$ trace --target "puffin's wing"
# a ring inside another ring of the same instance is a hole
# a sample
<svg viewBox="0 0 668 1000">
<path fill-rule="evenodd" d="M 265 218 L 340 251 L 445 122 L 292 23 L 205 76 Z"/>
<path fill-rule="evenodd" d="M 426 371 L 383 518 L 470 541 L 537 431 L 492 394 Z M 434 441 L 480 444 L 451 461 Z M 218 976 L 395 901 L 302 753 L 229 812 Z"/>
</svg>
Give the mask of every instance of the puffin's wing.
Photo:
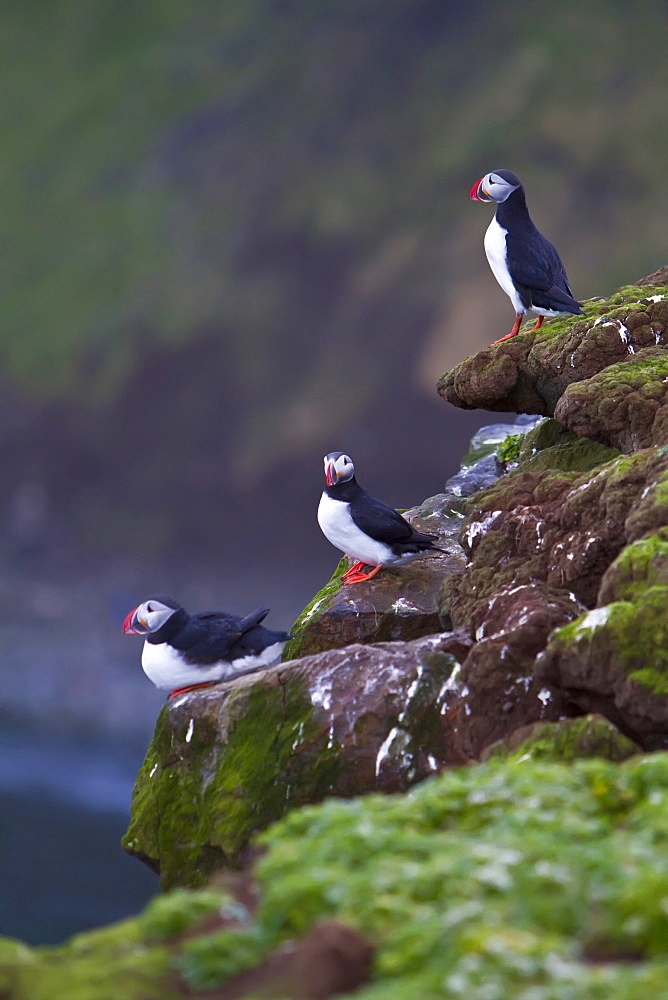
<svg viewBox="0 0 668 1000">
<path fill-rule="evenodd" d="M 356 526 L 374 540 L 390 544 L 410 539 L 413 535 L 413 528 L 397 511 L 369 494 L 364 493 L 359 502 L 351 506 L 351 517 Z"/>
<path fill-rule="evenodd" d="M 570 290 L 566 273 L 562 262 L 554 246 L 536 230 L 532 234 L 513 235 L 508 231 L 506 238 L 507 266 L 514 283 L 546 294 L 551 298 L 565 305 L 578 305 Z"/>
<path fill-rule="evenodd" d="M 192 655 L 198 654 L 205 655 L 210 662 L 215 662 L 219 659 L 226 659 L 231 647 L 243 635 L 242 619 L 238 616 L 222 612 L 208 612 L 192 615 L 189 624 L 192 635 L 193 641 L 188 644 L 188 652 Z"/>
</svg>

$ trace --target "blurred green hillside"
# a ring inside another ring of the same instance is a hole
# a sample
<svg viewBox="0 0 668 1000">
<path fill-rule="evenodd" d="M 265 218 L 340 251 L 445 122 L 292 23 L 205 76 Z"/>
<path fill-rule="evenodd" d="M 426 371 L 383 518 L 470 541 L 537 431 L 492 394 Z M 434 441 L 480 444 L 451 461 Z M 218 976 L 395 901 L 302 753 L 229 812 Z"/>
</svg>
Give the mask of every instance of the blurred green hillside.
<svg viewBox="0 0 668 1000">
<path fill-rule="evenodd" d="M 444 0 L 345 0 L 304 3 L 275 0 L 116 3 L 108 0 L 5 3 L 0 18 L 2 245 L 0 455 L 5 471 L 5 509 L 24 482 L 36 482 L 92 536 L 126 530 L 109 512 L 128 510 L 138 538 L 161 546 L 189 516 L 209 517 L 208 503 L 253 490 L 287 463 L 310 462 L 365 423 L 391 412 L 415 434 L 376 442 L 378 454 L 415 451 L 414 439 L 430 433 L 432 384 L 443 368 L 508 330 L 513 312 L 483 260 L 482 237 L 491 213 L 467 199 L 472 182 L 492 167 L 511 166 L 523 178 L 534 220 L 558 246 L 578 297 L 602 294 L 665 263 L 665 171 L 668 154 L 668 14 L 660 1 L 457 3 Z M 151 530 L 136 512 L 151 506 Z"/>
</svg>

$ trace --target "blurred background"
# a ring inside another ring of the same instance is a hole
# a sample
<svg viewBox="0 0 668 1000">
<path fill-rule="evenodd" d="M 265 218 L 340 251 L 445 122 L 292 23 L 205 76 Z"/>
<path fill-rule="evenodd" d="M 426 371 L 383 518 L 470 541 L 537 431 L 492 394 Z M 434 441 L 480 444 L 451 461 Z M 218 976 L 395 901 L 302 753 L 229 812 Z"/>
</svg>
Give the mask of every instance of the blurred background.
<svg viewBox="0 0 668 1000">
<path fill-rule="evenodd" d="M 269 625 L 286 628 L 338 561 L 314 522 L 326 451 L 351 452 L 363 485 L 390 503 L 406 508 L 441 490 L 486 414 L 455 411 L 438 398 L 433 385 L 445 369 L 510 330 L 514 312 L 488 269 L 481 243 L 493 209 L 468 201 L 470 186 L 489 169 L 509 166 L 523 178 L 534 222 L 559 248 L 577 298 L 605 295 L 665 264 L 668 109 L 667 10 L 663 1 L 475 0 L 242 0 L 147 0 L 134 5 L 107 0 L 13 0 L 0 10 L 0 239 L 2 246 L 0 329 L 0 643 L 0 932 L 43 943 L 133 912 L 158 887 L 154 876 L 120 850 L 132 785 L 163 700 L 140 670 L 141 642 L 119 634 L 125 613 L 154 591 L 172 594 L 192 610 L 272 608 Z"/>
</svg>

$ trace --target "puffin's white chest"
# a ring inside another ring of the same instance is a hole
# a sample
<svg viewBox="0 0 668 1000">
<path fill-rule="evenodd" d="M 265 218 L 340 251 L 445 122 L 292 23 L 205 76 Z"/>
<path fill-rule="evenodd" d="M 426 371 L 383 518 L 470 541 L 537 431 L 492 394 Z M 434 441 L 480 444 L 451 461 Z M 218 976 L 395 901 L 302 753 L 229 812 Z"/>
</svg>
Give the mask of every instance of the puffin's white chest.
<svg viewBox="0 0 668 1000">
<path fill-rule="evenodd" d="M 491 269 L 498 283 L 510 298 L 517 315 L 523 314 L 527 311 L 514 287 L 506 262 L 506 242 L 507 230 L 502 227 L 494 216 L 485 234 L 484 243 L 485 252 Z"/>
<path fill-rule="evenodd" d="M 368 565 L 390 564 L 394 562 L 395 558 L 389 546 L 370 537 L 354 524 L 350 511 L 350 503 L 332 499 L 323 491 L 318 508 L 318 522 L 323 533 L 332 544 L 349 556 Z"/>
<path fill-rule="evenodd" d="M 155 686 L 161 689 L 170 691 L 193 684 L 222 678 L 225 664 L 218 663 L 205 667 L 200 667 L 185 663 L 178 652 L 167 643 L 156 644 L 145 641 L 142 654 L 142 667 L 145 673 Z"/>
<path fill-rule="evenodd" d="M 215 681 L 229 680 L 261 668 L 273 665 L 280 658 L 285 642 L 278 642 L 271 645 L 258 654 L 250 654 L 231 661 L 222 660 L 204 667 L 185 663 L 178 651 L 167 643 L 156 644 L 145 642 L 142 654 L 142 669 L 155 686 L 161 689 L 171 691 L 194 684 Z"/>
</svg>

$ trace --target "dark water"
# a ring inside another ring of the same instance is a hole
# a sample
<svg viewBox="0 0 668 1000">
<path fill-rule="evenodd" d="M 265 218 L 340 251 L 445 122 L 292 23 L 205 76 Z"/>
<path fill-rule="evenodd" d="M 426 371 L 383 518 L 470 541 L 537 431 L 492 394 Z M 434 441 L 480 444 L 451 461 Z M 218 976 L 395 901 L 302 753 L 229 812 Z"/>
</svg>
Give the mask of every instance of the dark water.
<svg viewBox="0 0 668 1000">
<path fill-rule="evenodd" d="M 119 752 L 119 744 L 67 739 L 45 727 L 40 731 L 20 729 L 18 719 L 4 717 L 0 741 L 0 933 L 36 944 L 59 942 L 77 932 L 108 923 L 136 913 L 158 889 L 157 878 L 142 863 L 126 855 L 119 844 L 127 824 L 132 785 L 141 757 L 140 748 Z"/>
<path fill-rule="evenodd" d="M 44 797 L 11 792 L 0 795 L 2 822 L 0 836 L 0 934 L 19 938 L 32 944 L 56 943 L 76 933 L 137 913 L 158 888 L 156 876 L 137 860 L 127 856 L 120 846 L 120 839 L 127 825 L 127 817 L 123 813 L 88 809 L 83 806 Z"/>
</svg>

